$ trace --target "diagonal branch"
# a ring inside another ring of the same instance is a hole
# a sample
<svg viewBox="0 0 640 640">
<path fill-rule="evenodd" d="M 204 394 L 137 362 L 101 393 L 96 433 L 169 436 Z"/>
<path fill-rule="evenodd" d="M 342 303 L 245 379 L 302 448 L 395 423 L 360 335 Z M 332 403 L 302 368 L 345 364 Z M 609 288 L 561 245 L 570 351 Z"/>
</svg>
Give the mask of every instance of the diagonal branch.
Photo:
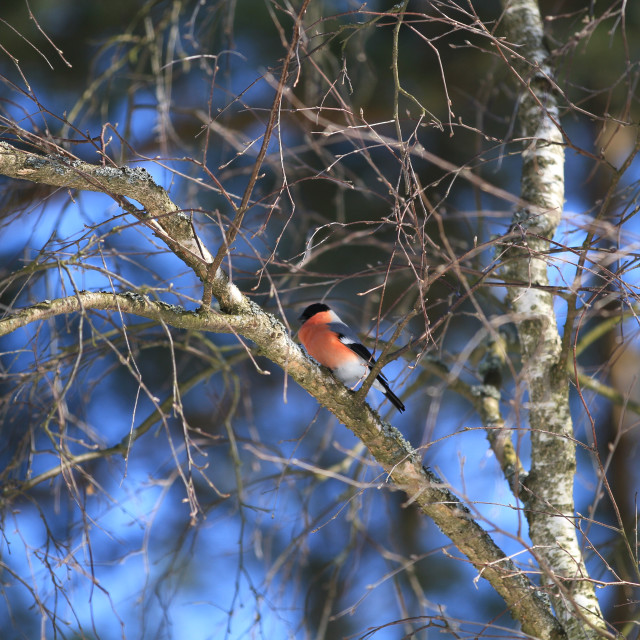
<svg viewBox="0 0 640 640">
<path fill-rule="evenodd" d="M 128 212 L 134 215 L 164 241 L 172 252 L 190 267 L 203 282 L 209 281 L 222 310 L 233 313 L 246 305 L 247 301 L 237 288 L 229 283 L 228 278 L 221 268 L 213 272 L 209 266 L 214 259 L 203 242 L 196 235 L 190 219 L 170 198 L 165 190 L 156 184 L 148 172 L 141 168 L 132 169 L 127 167 L 116 168 L 89 164 L 69 156 L 55 155 L 37 155 L 20 149 L 6 142 L 0 141 L 0 174 L 11 177 L 68 189 L 76 189 L 104 193 L 111 196 Z M 126 198 L 138 201 L 143 207 L 142 212 L 132 205 Z"/>
<path fill-rule="evenodd" d="M 196 314 L 134 293 L 78 292 L 72 297 L 43 302 L 0 319 L 0 336 L 31 323 L 59 315 L 98 309 L 129 313 L 183 329 L 231 333 L 244 336 L 256 344 L 258 353 L 275 363 L 327 408 L 362 441 L 393 483 L 406 493 L 436 524 L 502 596 L 525 633 L 543 639 L 562 639 L 564 635 L 548 604 L 523 572 L 519 570 L 472 517 L 469 511 L 435 474 L 423 467 L 419 455 L 395 428 L 384 422 L 366 403 L 354 402 L 354 394 L 308 359 L 279 321 L 246 298 L 228 279 L 222 269 L 218 269 L 213 280 L 213 291 L 220 303 L 222 314 L 208 309 Z M 189 220 L 144 170 L 103 168 L 60 156 L 38 156 L 18 149 L 7 143 L 0 142 L 0 174 L 67 188 L 85 189 L 109 194 L 130 212 L 147 225 L 201 278 L 206 278 L 212 256 L 197 237 Z M 131 198 L 141 203 L 145 211 L 136 210 L 125 198 Z"/>
<path fill-rule="evenodd" d="M 482 577 L 486 578 L 504 599 L 526 633 L 539 638 L 560 640 L 565 636 L 541 595 L 529 580 L 501 550 L 473 518 L 468 510 L 435 473 L 423 467 L 419 455 L 395 428 L 384 422 L 368 405 L 354 402 L 354 394 L 311 361 L 291 339 L 285 327 L 272 316 L 251 303 L 245 312 L 234 315 L 210 313 L 205 315 L 186 311 L 180 307 L 150 300 L 146 297 L 135 293 L 118 294 L 80 291 L 75 296 L 39 303 L 0 320 L 0 336 L 28 324 L 58 315 L 97 309 L 128 313 L 160 321 L 172 326 L 187 329 L 241 334 L 256 343 L 259 353 L 287 371 L 290 376 L 326 407 L 366 445 L 372 455 L 388 474 L 388 478 L 403 491 L 421 508 L 467 557 Z M 112 453 L 119 453 L 117 446 Z"/>
</svg>

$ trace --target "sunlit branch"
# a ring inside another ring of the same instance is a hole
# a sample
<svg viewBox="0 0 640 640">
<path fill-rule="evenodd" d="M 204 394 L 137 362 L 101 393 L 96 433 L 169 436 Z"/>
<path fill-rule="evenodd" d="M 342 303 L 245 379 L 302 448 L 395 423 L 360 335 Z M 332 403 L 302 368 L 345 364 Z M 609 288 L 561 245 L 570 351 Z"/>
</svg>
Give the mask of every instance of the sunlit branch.
<svg viewBox="0 0 640 640">
<path fill-rule="evenodd" d="M 155 183 L 149 174 L 143 169 L 131 169 L 127 167 L 110 167 L 89 164 L 71 157 L 59 155 L 40 155 L 27 152 L 0 140 L 0 174 L 15 178 L 71 189 L 87 190 L 111 195 L 122 207 L 151 229 L 158 237 L 204 281 L 208 280 L 222 309 L 228 312 L 238 310 L 245 300 L 236 287 L 228 281 L 227 275 L 220 268 L 213 274 L 209 274 L 209 266 L 214 259 L 201 240 L 195 235 L 190 217 L 182 212 L 169 197 L 166 191 Z M 140 211 L 124 198 L 136 199 L 145 209 Z"/>
<path fill-rule="evenodd" d="M 290 339 L 285 329 L 271 316 L 254 308 L 253 313 L 232 317 L 221 314 L 196 314 L 171 305 L 151 301 L 136 294 L 123 294 L 79 292 L 77 296 L 45 302 L 20 311 L 2 320 L 2 335 L 33 322 L 62 314 L 97 309 L 127 312 L 182 328 L 229 332 L 233 329 L 259 345 L 261 354 L 287 370 L 296 382 L 309 391 L 359 437 L 396 485 L 406 492 L 470 560 L 509 604 L 514 615 L 522 622 L 523 628 L 530 628 L 544 638 L 562 637 L 561 631 L 541 597 L 533 589 L 527 577 L 519 571 L 472 518 L 468 510 L 434 473 L 424 468 L 418 455 L 397 431 L 382 421 L 368 406 L 353 402 L 353 393 L 310 361 Z M 56 475 L 58 471 L 54 469 L 45 473 Z M 76 463 L 90 459 L 82 457 Z M 121 452 L 118 448 L 111 453 Z"/>
<path fill-rule="evenodd" d="M 104 310 L 128 313 L 141 317 L 163 322 L 178 328 L 209 331 L 221 333 L 231 333 L 246 326 L 247 318 L 243 316 L 233 316 L 211 313 L 205 319 L 194 312 L 184 310 L 178 306 L 152 300 L 135 292 L 116 293 L 80 291 L 77 295 L 42 302 L 26 308 L 0 319 L 0 336 L 8 334 L 31 323 L 62 315 L 91 310 Z"/>
<path fill-rule="evenodd" d="M 563 633 L 548 606 L 532 586 L 529 580 L 497 546 L 473 518 L 468 510 L 433 473 L 423 467 L 419 456 L 397 430 L 385 423 L 365 404 L 354 401 L 353 393 L 310 361 L 293 341 L 283 325 L 243 296 L 219 268 L 209 282 L 223 312 L 217 314 L 206 308 L 197 313 L 150 300 L 134 293 L 120 294 L 93 292 L 82 292 L 68 298 L 43 302 L 9 316 L 2 326 L 5 334 L 29 323 L 62 314 L 85 311 L 90 308 L 126 312 L 181 328 L 232 333 L 250 339 L 256 344 L 258 353 L 278 365 L 360 438 L 394 483 L 408 494 L 411 501 L 416 503 L 456 545 L 507 602 L 512 613 L 521 623 L 524 631 L 541 638 L 561 638 Z M 156 185 L 144 171 L 91 165 L 74 159 L 57 156 L 41 156 L 22 151 L 6 143 L 0 143 L 0 174 L 62 187 L 104 192 L 113 195 L 124 208 L 149 227 L 203 280 L 207 280 L 212 259 L 201 241 L 195 237 L 190 217 L 181 213 L 162 188 Z M 135 199 L 143 205 L 145 211 L 139 211 L 122 197 Z"/>
</svg>

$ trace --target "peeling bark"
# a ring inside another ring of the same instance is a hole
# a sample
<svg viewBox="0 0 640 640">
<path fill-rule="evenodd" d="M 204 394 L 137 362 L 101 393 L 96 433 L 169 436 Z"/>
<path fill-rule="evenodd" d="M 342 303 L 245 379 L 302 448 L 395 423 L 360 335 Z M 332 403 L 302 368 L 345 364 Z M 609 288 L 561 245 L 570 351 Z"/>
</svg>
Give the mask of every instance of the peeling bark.
<svg viewBox="0 0 640 640">
<path fill-rule="evenodd" d="M 551 595 L 555 610 L 569 638 L 596 638 L 606 631 L 593 585 L 586 570 L 577 535 L 573 490 L 576 466 L 573 426 L 569 408 L 569 378 L 561 363 L 561 343 L 551 294 L 543 289 L 549 285 L 546 255 L 553 235 L 562 217 L 564 198 L 564 150 L 562 133 L 559 127 L 559 111 L 546 49 L 541 18 L 536 0 L 504 1 L 504 24 L 509 42 L 516 44 L 513 71 L 523 93 L 518 116 L 524 139 L 521 197 L 533 206 L 520 208 L 514 216 L 512 228 L 522 230 L 523 240 L 515 245 L 508 256 L 504 271 L 506 279 L 527 283 L 531 286 L 509 288 L 509 298 L 518 330 L 525 378 L 529 388 L 529 417 L 532 447 L 531 469 L 522 495 L 526 505 L 530 536 L 543 571 L 543 582 Z"/>
</svg>

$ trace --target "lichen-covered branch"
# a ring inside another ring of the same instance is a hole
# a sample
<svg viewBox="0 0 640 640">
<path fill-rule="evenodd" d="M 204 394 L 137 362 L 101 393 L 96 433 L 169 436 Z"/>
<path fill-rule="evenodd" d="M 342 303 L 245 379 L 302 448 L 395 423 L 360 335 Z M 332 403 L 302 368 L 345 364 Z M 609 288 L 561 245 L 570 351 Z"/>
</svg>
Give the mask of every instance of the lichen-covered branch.
<svg viewBox="0 0 640 640">
<path fill-rule="evenodd" d="M 542 639 L 562 639 L 564 634 L 548 605 L 531 582 L 500 549 L 472 517 L 469 511 L 434 474 L 423 467 L 420 457 L 398 431 L 383 421 L 366 403 L 357 401 L 355 394 L 310 360 L 292 340 L 286 328 L 275 318 L 251 302 L 232 284 L 220 268 L 213 289 L 222 309 L 220 313 L 205 309 L 193 312 L 152 300 L 136 293 L 79 292 L 67 298 L 47 301 L 16 312 L 0 321 L 0 335 L 53 316 L 99 309 L 133 314 L 176 327 L 241 335 L 255 343 L 258 353 L 275 363 L 326 407 L 363 442 L 394 484 L 404 491 L 437 525 L 502 596 L 525 633 Z M 108 169 L 57 156 L 39 156 L 19 150 L 6 143 L 0 143 L 0 174 L 68 188 L 86 189 L 134 199 L 143 205 L 145 212 L 131 211 L 152 228 L 157 235 L 201 277 L 205 277 L 212 258 L 200 239 L 195 237 L 192 226 L 162 188 L 156 185 L 145 172 L 125 169 Z"/>
<path fill-rule="evenodd" d="M 23 309 L 0 319 L 0 336 L 6 335 L 33 322 L 41 321 L 60 315 L 81 312 L 88 310 L 105 310 L 130 314 L 166 323 L 178 328 L 223 333 L 231 333 L 243 328 L 247 318 L 241 315 L 233 316 L 216 313 L 211 313 L 206 318 L 177 306 L 151 300 L 135 292 L 118 293 L 81 291 L 73 296 L 45 301 Z"/>
<path fill-rule="evenodd" d="M 22 150 L 6 142 L 0 141 L 0 174 L 11 177 L 68 189 L 85 190 L 104 193 L 115 198 L 118 203 L 144 223 L 181 259 L 190 267 L 203 282 L 208 279 L 208 267 L 213 261 L 213 256 L 195 234 L 189 216 L 180 210 L 164 189 L 156 184 L 148 172 L 141 168 L 115 167 L 88 164 L 70 156 L 56 155 L 41 155 Z M 214 294 L 223 310 L 232 313 L 242 308 L 246 301 L 237 288 L 229 283 L 226 274 L 219 268 L 210 282 Z M 134 200 L 142 205 L 143 210 L 136 210 L 126 198 Z"/>
<path fill-rule="evenodd" d="M 537 209 L 519 208 L 514 217 L 513 228 L 521 231 L 527 242 L 515 243 L 504 268 L 506 279 L 531 285 L 509 288 L 509 299 L 515 315 L 523 361 L 524 375 L 529 387 L 529 417 L 532 443 L 531 468 L 525 487 L 527 514 L 531 537 L 544 572 L 544 581 L 552 596 L 556 611 L 570 638 L 594 638 L 606 632 L 595 593 L 583 560 L 574 519 L 573 486 L 576 468 L 573 426 L 569 408 L 569 382 L 566 370 L 561 364 L 561 344 L 551 294 L 546 288 L 549 283 L 545 256 L 562 215 L 564 196 L 564 150 L 562 133 L 559 128 L 559 113 L 539 10 L 535 0 L 504 0 L 504 20 L 508 41 L 515 45 L 512 50 L 502 52 L 513 62 L 513 72 L 522 94 L 519 112 L 519 121 L 524 139 L 521 198 Z"/>
<path fill-rule="evenodd" d="M 325 406 L 363 442 L 394 484 L 407 493 L 468 558 L 482 576 L 488 580 L 508 604 L 514 617 L 519 620 L 525 632 L 540 638 L 559 639 L 564 637 L 561 629 L 544 600 L 530 581 L 497 546 L 489 536 L 472 517 L 469 511 L 435 474 L 422 466 L 420 457 L 398 431 L 386 423 L 367 405 L 355 401 L 353 393 L 306 357 L 302 351 L 291 339 L 284 326 L 273 317 L 251 304 L 249 313 L 232 315 L 210 313 L 205 316 L 130 293 L 120 294 L 82 291 L 71 297 L 47 301 L 19 311 L 0 321 L 0 336 L 31 323 L 59 315 L 96 309 L 127 313 L 161 321 L 168 325 L 181 328 L 240 334 L 257 344 L 259 353 L 288 371 L 290 376 Z M 122 447 L 112 447 L 108 453 L 122 453 Z M 99 452 L 94 452 L 88 460 L 100 456 Z"/>
</svg>

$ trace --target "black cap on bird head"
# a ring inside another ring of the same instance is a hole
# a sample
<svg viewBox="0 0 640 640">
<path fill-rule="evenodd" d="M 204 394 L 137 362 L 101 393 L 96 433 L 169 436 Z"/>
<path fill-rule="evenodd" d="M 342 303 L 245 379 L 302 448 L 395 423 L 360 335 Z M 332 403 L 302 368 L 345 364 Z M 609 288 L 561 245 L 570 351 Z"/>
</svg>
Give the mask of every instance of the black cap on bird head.
<svg viewBox="0 0 640 640">
<path fill-rule="evenodd" d="M 329 311 L 330 309 L 328 306 L 322 303 L 314 303 L 306 308 L 300 316 L 299 319 L 303 324 L 305 322 L 318 313 Z"/>
</svg>

